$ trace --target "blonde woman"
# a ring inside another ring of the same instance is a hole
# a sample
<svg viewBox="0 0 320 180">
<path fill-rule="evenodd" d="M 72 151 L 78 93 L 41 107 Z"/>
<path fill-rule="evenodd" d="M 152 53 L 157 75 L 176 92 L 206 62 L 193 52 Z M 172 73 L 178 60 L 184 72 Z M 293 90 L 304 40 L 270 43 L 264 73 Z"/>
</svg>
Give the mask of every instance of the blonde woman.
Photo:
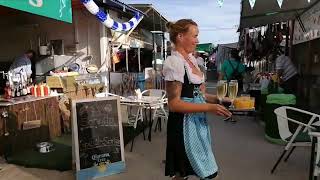
<svg viewBox="0 0 320 180">
<path fill-rule="evenodd" d="M 167 132 L 166 167 L 165 174 L 175 180 L 186 179 L 190 176 L 195 175 L 202 179 L 214 179 L 217 175 L 218 169 L 211 147 L 211 140 L 210 129 L 207 122 L 206 113 L 211 113 L 227 117 L 231 116 L 230 112 L 222 106 L 214 103 L 218 102 L 216 96 L 205 93 L 204 76 L 197 64 L 196 59 L 192 55 L 198 43 L 198 35 L 199 31 L 196 23 L 189 19 L 181 19 L 174 23 L 168 23 L 167 26 L 170 36 L 170 40 L 174 45 L 175 49 L 165 62 L 163 72 L 165 78 L 169 104 L 169 116 Z"/>
</svg>

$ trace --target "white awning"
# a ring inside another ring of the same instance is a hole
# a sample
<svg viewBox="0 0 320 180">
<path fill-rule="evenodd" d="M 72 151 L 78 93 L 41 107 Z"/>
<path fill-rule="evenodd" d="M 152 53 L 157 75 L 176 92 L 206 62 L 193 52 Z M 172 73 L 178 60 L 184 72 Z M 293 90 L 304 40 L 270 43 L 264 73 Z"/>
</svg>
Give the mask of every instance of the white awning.
<svg viewBox="0 0 320 180">
<path fill-rule="evenodd" d="M 281 9 L 276 0 L 257 0 L 253 9 L 252 10 L 248 0 L 242 0 L 241 16 L 240 25 L 240 29 L 244 28 L 255 27 L 274 23 L 287 21 L 293 19 L 295 19 L 297 15 L 303 12 L 314 5 L 316 3 L 320 0 L 310 0 L 310 3 L 308 3 L 308 0 L 284 0 Z"/>
</svg>

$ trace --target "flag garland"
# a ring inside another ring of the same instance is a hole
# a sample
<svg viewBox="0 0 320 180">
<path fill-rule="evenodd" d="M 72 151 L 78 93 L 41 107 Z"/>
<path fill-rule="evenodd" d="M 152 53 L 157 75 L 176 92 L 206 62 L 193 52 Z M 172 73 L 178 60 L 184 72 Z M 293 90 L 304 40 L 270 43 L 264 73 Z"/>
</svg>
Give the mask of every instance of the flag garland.
<svg viewBox="0 0 320 180">
<path fill-rule="evenodd" d="M 113 29 L 111 30 L 120 31 L 128 31 L 137 25 L 141 17 L 142 18 L 144 17 L 142 16 L 137 12 L 134 17 L 127 22 L 123 23 L 120 23 L 115 21 L 110 17 L 108 13 L 106 13 L 102 10 L 99 9 L 99 8 L 93 0 L 81 0 L 81 1 L 85 7 L 86 7 L 89 12 L 96 16 L 99 21 L 107 27 Z"/>
<path fill-rule="evenodd" d="M 249 2 L 251 9 L 253 9 L 255 5 L 256 0 L 249 0 Z M 282 8 L 283 0 L 277 0 L 277 2 L 280 8 Z M 218 0 L 218 5 L 221 7 L 223 4 L 223 0 Z M 307 0 L 308 3 L 312 2 L 310 1 L 312 0 Z"/>
<path fill-rule="evenodd" d="M 218 0 L 218 3 L 219 7 L 223 7 L 222 6 L 224 2 L 224 0 Z"/>
<path fill-rule="evenodd" d="M 249 0 L 249 1 L 251 8 L 252 10 L 255 4 L 256 0 Z"/>
<path fill-rule="evenodd" d="M 279 6 L 281 9 L 283 2 L 283 0 L 277 0 Z"/>
</svg>

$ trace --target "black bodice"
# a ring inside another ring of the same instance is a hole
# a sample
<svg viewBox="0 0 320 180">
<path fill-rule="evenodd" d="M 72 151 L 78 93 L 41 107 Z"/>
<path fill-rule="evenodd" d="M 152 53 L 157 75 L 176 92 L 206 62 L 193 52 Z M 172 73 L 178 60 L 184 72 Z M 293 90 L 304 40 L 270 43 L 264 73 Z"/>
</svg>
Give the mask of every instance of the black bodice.
<svg viewBox="0 0 320 180">
<path fill-rule="evenodd" d="M 190 83 L 188 76 L 186 71 L 185 70 L 184 80 L 183 87 L 182 85 L 181 97 L 193 98 L 194 96 L 194 89 L 200 86 L 200 84 L 194 84 Z"/>
</svg>

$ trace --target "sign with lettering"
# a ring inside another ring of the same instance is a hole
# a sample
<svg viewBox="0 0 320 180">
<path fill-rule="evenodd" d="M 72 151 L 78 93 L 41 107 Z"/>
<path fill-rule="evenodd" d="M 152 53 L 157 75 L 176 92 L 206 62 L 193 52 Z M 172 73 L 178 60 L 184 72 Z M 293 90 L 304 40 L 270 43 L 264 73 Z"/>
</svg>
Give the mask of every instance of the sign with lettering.
<svg viewBox="0 0 320 180">
<path fill-rule="evenodd" d="M 295 22 L 293 38 L 293 44 L 295 45 L 301 43 L 307 42 L 315 39 L 320 38 L 320 4 L 318 1 L 314 6 L 300 16 L 301 20 L 302 25 L 303 23 L 304 30 L 301 26 L 301 25 L 297 19 Z"/>
<path fill-rule="evenodd" d="M 122 126 L 120 107 L 120 100 L 115 97 L 110 98 L 104 98 L 85 100 L 80 100 L 72 102 L 73 128 L 73 137 L 75 158 L 76 162 L 77 178 L 79 180 L 84 180 L 107 176 L 118 173 L 123 172 L 125 169 L 124 148 Z"/>
<path fill-rule="evenodd" d="M 67 22 L 72 23 L 72 13 L 71 0 L 0 0 L 0 5 L 27 12 L 48 17 L 59 20 Z"/>
</svg>

